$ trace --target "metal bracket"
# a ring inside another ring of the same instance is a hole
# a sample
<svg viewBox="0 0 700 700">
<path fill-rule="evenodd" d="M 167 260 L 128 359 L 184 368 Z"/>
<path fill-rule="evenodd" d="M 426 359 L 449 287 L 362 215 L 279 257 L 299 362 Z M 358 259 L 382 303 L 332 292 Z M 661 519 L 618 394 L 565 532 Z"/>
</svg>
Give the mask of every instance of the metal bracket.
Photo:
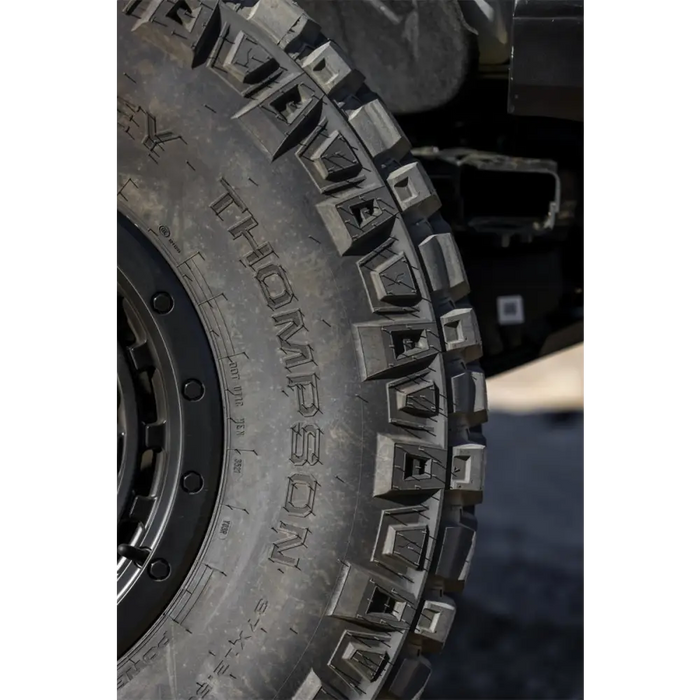
<svg viewBox="0 0 700 700">
<path fill-rule="evenodd" d="M 539 236 L 550 234 L 558 227 L 568 225 L 574 217 L 575 200 L 562 196 L 563 185 L 556 162 L 550 160 L 516 157 L 464 148 L 442 150 L 431 148 L 415 149 L 413 154 L 421 160 L 436 186 L 453 229 L 473 234 L 496 236 L 500 246 L 507 247 L 513 238 L 528 242 Z M 479 212 L 478 179 L 480 174 L 492 173 L 488 191 L 497 193 L 496 211 L 489 213 Z M 519 182 L 513 178 L 514 173 L 524 176 L 549 176 L 552 181 L 549 186 L 533 188 L 534 182 Z M 524 204 L 528 210 L 532 210 L 533 203 L 539 208 L 538 212 L 518 212 L 518 207 Z M 502 181 L 498 182 L 493 174 L 502 174 Z"/>
</svg>

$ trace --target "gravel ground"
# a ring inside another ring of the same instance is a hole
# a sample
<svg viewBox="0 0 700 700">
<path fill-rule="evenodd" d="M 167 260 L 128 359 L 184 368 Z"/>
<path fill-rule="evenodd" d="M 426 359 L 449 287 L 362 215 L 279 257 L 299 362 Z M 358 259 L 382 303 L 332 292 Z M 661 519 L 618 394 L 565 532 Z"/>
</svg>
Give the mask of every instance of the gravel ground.
<svg viewBox="0 0 700 700">
<path fill-rule="evenodd" d="M 583 691 L 583 413 L 574 412 L 514 414 L 494 411 L 485 429 L 490 448 L 485 502 L 479 509 L 480 531 L 475 557 L 451 636 L 443 654 L 433 660 L 433 675 L 423 697 L 427 700 L 506 699 L 538 700 L 547 698 L 565 700 L 582 698 Z"/>
</svg>

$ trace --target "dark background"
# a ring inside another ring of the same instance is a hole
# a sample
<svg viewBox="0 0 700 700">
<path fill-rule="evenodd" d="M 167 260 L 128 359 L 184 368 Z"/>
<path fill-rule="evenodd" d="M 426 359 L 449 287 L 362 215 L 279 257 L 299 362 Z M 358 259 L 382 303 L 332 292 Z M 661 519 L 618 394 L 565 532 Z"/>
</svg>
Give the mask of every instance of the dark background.
<svg viewBox="0 0 700 700">
<path fill-rule="evenodd" d="M 547 698 L 562 700 L 581 698 L 583 694 L 583 412 L 575 411 L 518 414 L 493 411 L 485 428 L 489 449 L 484 503 L 477 509 L 479 528 L 476 552 L 465 590 L 460 596 L 457 618 L 443 653 L 432 658 L 433 674 L 423 697 L 427 700 L 505 699 L 539 700 Z"/>
</svg>

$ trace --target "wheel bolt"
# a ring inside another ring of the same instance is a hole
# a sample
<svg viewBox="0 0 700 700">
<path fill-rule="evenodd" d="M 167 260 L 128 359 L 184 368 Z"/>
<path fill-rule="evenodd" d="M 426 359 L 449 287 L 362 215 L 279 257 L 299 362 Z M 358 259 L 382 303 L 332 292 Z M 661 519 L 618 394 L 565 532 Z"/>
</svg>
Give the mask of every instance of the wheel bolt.
<svg viewBox="0 0 700 700">
<path fill-rule="evenodd" d="M 204 386 L 198 380 L 190 379 L 183 384 L 183 394 L 188 400 L 195 401 L 200 400 L 204 394 Z"/>
<path fill-rule="evenodd" d="M 182 477 L 182 488 L 188 493 L 193 494 L 199 492 L 203 487 L 203 480 L 200 474 L 193 472 L 189 472 Z"/>
<path fill-rule="evenodd" d="M 118 555 L 123 557 L 141 566 L 145 563 L 150 553 L 148 549 L 141 547 L 137 547 L 127 544 L 119 544 L 117 550 Z"/>
<path fill-rule="evenodd" d="M 148 566 L 148 572 L 151 578 L 157 581 L 161 581 L 167 579 L 171 571 L 169 563 L 163 559 L 156 559 Z"/>
<path fill-rule="evenodd" d="M 174 303 L 172 297 L 168 294 L 164 292 L 159 292 L 154 295 L 151 301 L 152 306 L 155 311 L 160 314 L 166 314 L 172 310 Z"/>
</svg>

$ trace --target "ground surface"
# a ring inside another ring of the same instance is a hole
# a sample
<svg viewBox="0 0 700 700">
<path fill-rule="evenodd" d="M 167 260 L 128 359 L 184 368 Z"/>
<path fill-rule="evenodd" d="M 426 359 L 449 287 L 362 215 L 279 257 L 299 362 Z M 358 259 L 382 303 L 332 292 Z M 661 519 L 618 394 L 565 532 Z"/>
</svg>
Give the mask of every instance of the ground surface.
<svg viewBox="0 0 700 700">
<path fill-rule="evenodd" d="M 506 699 L 538 700 L 548 698 L 559 700 L 582 698 L 583 688 L 583 416 L 582 411 L 517 413 L 494 410 L 486 429 L 490 449 L 485 503 L 479 508 L 480 528 L 476 555 L 451 637 L 442 655 L 435 658 L 433 676 L 424 696 L 427 700 Z M 579 350 L 568 357 L 569 376 L 581 371 Z M 540 381 L 547 369 L 537 369 L 531 382 Z M 554 408 L 554 402 L 544 397 L 539 407 Z M 561 408 L 575 409 L 574 399 L 565 401 Z M 549 397 L 564 393 L 554 386 Z M 537 409 L 536 395 L 530 403 Z"/>
</svg>

